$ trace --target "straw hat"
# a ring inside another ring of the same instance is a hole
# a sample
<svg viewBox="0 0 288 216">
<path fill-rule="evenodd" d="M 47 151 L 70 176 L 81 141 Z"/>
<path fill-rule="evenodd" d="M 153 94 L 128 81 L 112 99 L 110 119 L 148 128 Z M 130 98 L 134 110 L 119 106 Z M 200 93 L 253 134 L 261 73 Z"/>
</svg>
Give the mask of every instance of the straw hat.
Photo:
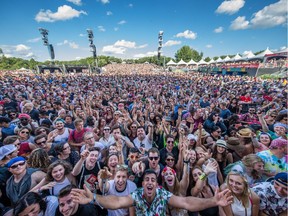
<svg viewBox="0 0 288 216">
<path fill-rule="evenodd" d="M 251 138 L 252 134 L 252 130 L 249 128 L 244 128 L 240 129 L 236 134 L 240 137 L 249 138 Z"/>
<path fill-rule="evenodd" d="M 200 138 L 206 137 L 208 134 L 206 130 L 202 128 L 202 137 Z M 199 129 L 197 129 L 194 134 L 195 136 L 199 137 Z"/>
<path fill-rule="evenodd" d="M 239 139 L 234 137 L 229 137 L 227 141 L 226 142 L 227 148 L 234 151 L 239 152 L 243 152 L 245 148 L 242 144 L 241 144 Z"/>
</svg>

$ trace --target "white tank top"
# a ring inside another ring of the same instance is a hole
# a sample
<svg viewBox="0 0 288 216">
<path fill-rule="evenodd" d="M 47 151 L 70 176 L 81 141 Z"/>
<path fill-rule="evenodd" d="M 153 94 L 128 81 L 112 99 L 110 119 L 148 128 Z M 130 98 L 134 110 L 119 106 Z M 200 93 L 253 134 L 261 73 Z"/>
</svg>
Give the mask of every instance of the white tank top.
<svg viewBox="0 0 288 216">
<path fill-rule="evenodd" d="M 239 200 L 234 196 L 234 201 L 231 205 L 232 211 L 234 216 L 251 216 L 252 214 L 252 210 L 251 212 L 252 207 L 250 199 L 248 200 L 249 206 L 248 204 L 248 208 L 244 209 L 246 208 L 243 206 L 241 201 Z"/>
<path fill-rule="evenodd" d="M 54 138 L 54 142 L 64 142 L 68 141 L 69 136 L 69 132 L 68 128 L 65 128 L 65 130 L 63 134 L 59 135 L 58 135 Z"/>
</svg>

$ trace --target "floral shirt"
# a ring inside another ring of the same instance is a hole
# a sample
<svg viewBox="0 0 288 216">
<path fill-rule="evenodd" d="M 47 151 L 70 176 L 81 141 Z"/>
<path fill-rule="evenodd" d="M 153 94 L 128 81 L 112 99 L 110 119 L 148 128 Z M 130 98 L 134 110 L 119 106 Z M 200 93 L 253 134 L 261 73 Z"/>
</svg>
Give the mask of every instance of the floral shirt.
<svg viewBox="0 0 288 216">
<path fill-rule="evenodd" d="M 287 158 L 285 157 L 281 158 L 277 158 L 275 155 L 274 156 L 270 150 L 265 150 L 267 151 L 262 151 L 256 154 L 264 161 L 265 164 L 264 169 L 272 173 L 274 173 L 276 174 L 280 172 L 287 172 L 288 170 Z"/>
<path fill-rule="evenodd" d="M 138 188 L 138 189 L 131 193 L 132 199 L 134 200 L 134 204 L 136 211 L 136 215 L 139 216 L 166 216 L 166 210 L 169 200 L 173 194 L 166 190 L 162 188 L 157 188 L 156 191 L 156 195 L 151 205 L 145 200 L 144 195 L 143 188 Z"/>
<path fill-rule="evenodd" d="M 283 212 L 287 210 L 288 201 L 288 197 L 280 197 L 277 193 L 272 182 L 263 182 L 254 186 L 252 189 L 259 197 L 260 199 L 260 210 L 271 216 L 276 216 Z"/>
</svg>

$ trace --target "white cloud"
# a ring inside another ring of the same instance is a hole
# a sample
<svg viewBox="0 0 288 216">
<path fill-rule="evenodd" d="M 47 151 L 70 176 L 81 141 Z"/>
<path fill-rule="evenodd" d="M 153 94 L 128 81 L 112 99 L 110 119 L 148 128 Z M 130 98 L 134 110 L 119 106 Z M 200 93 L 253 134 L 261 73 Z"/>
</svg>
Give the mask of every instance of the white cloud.
<svg viewBox="0 0 288 216">
<path fill-rule="evenodd" d="M 249 28 L 249 21 L 246 20 L 245 16 L 241 16 L 237 17 L 234 21 L 231 22 L 230 28 L 234 30 L 246 29 Z"/>
<path fill-rule="evenodd" d="M 76 57 L 75 56 L 75 60 L 80 60 L 84 58 L 82 57 L 78 57 L 80 56 Z"/>
<path fill-rule="evenodd" d="M 138 49 L 147 47 L 147 44 L 139 45 L 141 46 L 136 46 L 136 42 L 129 41 L 123 40 L 119 40 L 115 42 L 113 46 L 117 47 L 121 47 L 133 49 Z"/>
<path fill-rule="evenodd" d="M 114 14 L 110 11 L 107 11 L 106 14 L 108 16 L 110 16 Z"/>
<path fill-rule="evenodd" d="M 26 51 L 31 49 L 31 48 L 25 45 L 21 44 L 15 46 L 15 51 L 17 52 L 21 52 Z"/>
<path fill-rule="evenodd" d="M 111 2 L 108 0 L 99 0 L 102 2 L 100 3 L 107 4 Z"/>
<path fill-rule="evenodd" d="M 224 28 L 221 26 L 215 29 L 214 30 L 215 33 L 219 33 L 223 32 Z"/>
<path fill-rule="evenodd" d="M 97 27 L 100 32 L 105 32 L 106 30 L 103 26 L 99 26 Z"/>
<path fill-rule="evenodd" d="M 281 50 L 281 51 L 286 49 L 287 47 L 286 46 L 282 46 L 282 48 L 281 46 L 279 50 Z"/>
<path fill-rule="evenodd" d="M 104 53 L 111 54 L 124 54 L 126 50 L 126 48 L 122 47 L 117 47 L 113 45 L 107 45 L 109 46 L 105 46 L 102 48 L 102 52 Z"/>
<path fill-rule="evenodd" d="M 38 13 L 35 18 L 36 21 L 39 22 L 51 22 L 67 20 L 72 19 L 76 17 L 78 17 L 82 14 L 86 15 L 88 14 L 84 11 L 79 11 L 67 5 L 59 6 L 57 12 L 54 13 L 50 10 L 46 10 L 45 12 L 42 8 Z"/>
<path fill-rule="evenodd" d="M 27 40 L 27 42 L 31 43 L 35 43 L 41 40 L 41 37 L 37 37 L 39 38 L 35 38 Z"/>
<path fill-rule="evenodd" d="M 225 1 L 221 3 L 221 5 L 217 8 L 216 13 L 221 13 L 230 14 L 230 15 L 235 13 L 237 12 L 244 6 L 245 2 L 244 0 L 225 0 Z"/>
<path fill-rule="evenodd" d="M 80 33 L 79 36 L 81 37 L 85 37 L 87 35 Z"/>
<path fill-rule="evenodd" d="M 154 52 L 148 52 L 144 54 L 136 54 L 132 57 L 134 58 L 138 59 L 137 58 L 149 57 L 157 55 L 159 53 L 156 51 L 152 51 Z"/>
<path fill-rule="evenodd" d="M 253 53 L 250 49 L 249 51 L 247 50 L 245 51 L 244 51 L 242 56 L 245 56 L 252 52 Z"/>
<path fill-rule="evenodd" d="M 126 24 L 126 21 L 125 20 L 121 20 L 121 21 L 117 23 L 120 25 Z"/>
<path fill-rule="evenodd" d="M 79 45 L 72 41 L 71 42 L 67 40 L 62 41 L 64 42 L 57 43 L 58 46 L 69 45 L 69 47 L 73 48 L 74 49 L 78 49 L 79 47 Z"/>
<path fill-rule="evenodd" d="M 192 39 L 192 40 L 197 38 L 197 33 L 195 33 L 189 30 L 185 30 L 184 32 L 180 33 L 179 33 L 175 36 L 179 38 L 183 37 L 187 39 Z"/>
<path fill-rule="evenodd" d="M 163 47 L 167 47 L 181 44 L 181 41 L 169 40 L 163 45 Z"/>
<path fill-rule="evenodd" d="M 276 26 L 283 25 L 283 26 L 287 25 L 287 0 L 281 0 L 277 2 L 264 7 L 264 8 L 260 10 L 253 14 L 251 20 L 246 20 L 245 16 L 240 16 L 235 19 L 235 20 L 231 22 L 230 28 L 233 30 L 237 30 L 251 28 L 270 28 Z"/>
<path fill-rule="evenodd" d="M 207 49 L 214 47 L 210 44 L 208 44 L 204 47 L 209 48 Z"/>
<path fill-rule="evenodd" d="M 67 1 L 79 6 L 83 4 L 82 3 L 81 0 L 67 0 Z"/>
<path fill-rule="evenodd" d="M 276 26 L 281 25 L 287 23 L 287 0 L 280 0 L 280 1 L 270 5 L 266 6 L 261 10 L 255 13 L 250 21 L 253 28 L 267 28 Z"/>
<path fill-rule="evenodd" d="M 29 58 L 35 58 L 36 57 L 33 52 L 30 52 L 24 57 Z"/>
</svg>

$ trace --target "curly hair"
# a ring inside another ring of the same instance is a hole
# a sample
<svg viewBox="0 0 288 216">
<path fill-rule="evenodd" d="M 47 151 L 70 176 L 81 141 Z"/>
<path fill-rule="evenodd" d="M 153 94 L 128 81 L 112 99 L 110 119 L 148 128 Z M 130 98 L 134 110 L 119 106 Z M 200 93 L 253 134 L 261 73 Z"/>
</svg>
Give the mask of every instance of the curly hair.
<svg viewBox="0 0 288 216">
<path fill-rule="evenodd" d="M 59 165 L 62 165 L 63 166 L 65 171 L 64 174 L 65 175 L 69 175 L 67 174 L 71 173 L 72 169 L 73 169 L 71 164 L 70 163 L 63 160 L 56 160 L 56 161 L 49 165 L 48 169 L 47 170 L 46 179 L 45 177 L 46 181 L 50 182 L 54 180 L 54 178 L 52 176 L 52 172 L 55 167 Z"/>
<path fill-rule="evenodd" d="M 32 168 L 39 168 L 43 171 L 47 171 L 47 169 L 51 163 L 49 156 L 45 150 L 41 148 L 37 148 L 32 151 L 27 161 L 28 166 Z"/>
</svg>

